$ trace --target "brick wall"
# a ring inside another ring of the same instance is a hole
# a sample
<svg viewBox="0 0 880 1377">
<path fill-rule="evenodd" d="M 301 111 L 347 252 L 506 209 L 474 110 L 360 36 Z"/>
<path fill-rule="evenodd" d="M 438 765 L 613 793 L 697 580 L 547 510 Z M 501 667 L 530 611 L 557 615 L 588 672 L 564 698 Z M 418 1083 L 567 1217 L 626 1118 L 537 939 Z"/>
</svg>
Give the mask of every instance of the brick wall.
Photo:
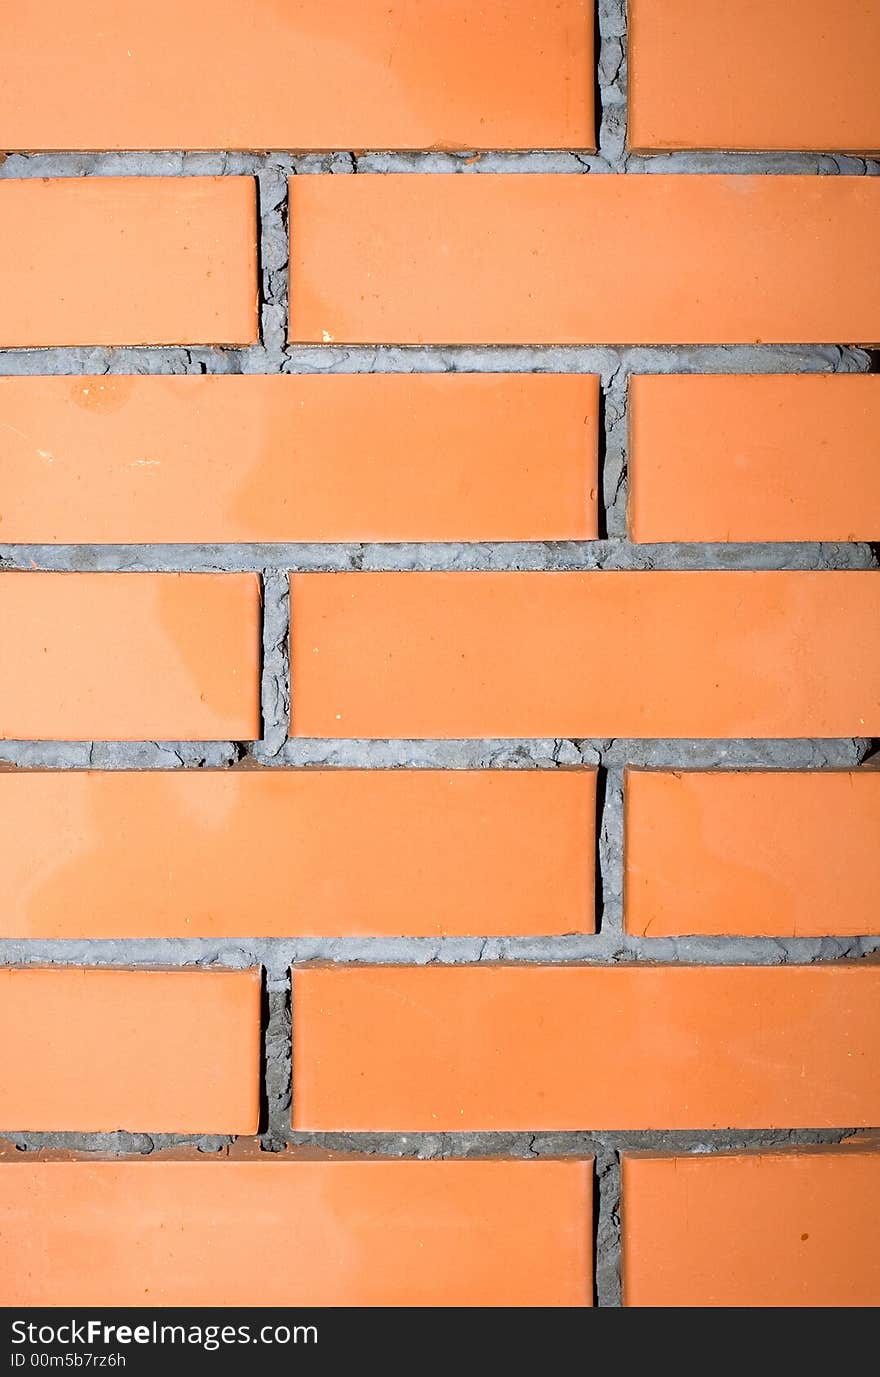
<svg viewBox="0 0 880 1377">
<path fill-rule="evenodd" d="M 9 18 L 0 106 L 0 339 L 0 1036 L 0 1300 L 7 1304 L 878 1304 L 880 967 L 874 858 L 880 836 L 878 582 L 880 381 L 872 372 L 880 308 L 875 259 L 880 213 L 877 17 L 866 4 L 629 0 L 575 0 L 558 3 L 299 4 L 296 23 L 272 6 L 42 3 Z"/>
</svg>

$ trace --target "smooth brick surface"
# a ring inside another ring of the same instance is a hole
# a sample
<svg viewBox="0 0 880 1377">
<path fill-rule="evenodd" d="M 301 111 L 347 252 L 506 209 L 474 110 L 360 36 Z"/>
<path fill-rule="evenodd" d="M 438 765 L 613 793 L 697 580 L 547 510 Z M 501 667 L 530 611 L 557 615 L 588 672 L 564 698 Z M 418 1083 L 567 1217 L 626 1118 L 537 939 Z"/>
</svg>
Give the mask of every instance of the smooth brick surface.
<svg viewBox="0 0 880 1377">
<path fill-rule="evenodd" d="M 0 1086 L 0 1127 L 5 1131 L 112 1131 L 204 1133 L 254 1133 L 258 1128 L 260 1056 L 260 974 L 256 971 L 175 971 L 33 967 L 0 970 L 0 1044 L 3 1048 L 4 1070 Z"/>
<path fill-rule="evenodd" d="M 0 935 L 31 938 L 264 936 L 535 935 L 594 930 L 595 772 L 587 771 L 201 770 L 133 772 L 0 772 L 0 874 L 4 875 Z"/>
<path fill-rule="evenodd" d="M 675 1307 L 876 1307 L 880 1302 L 880 1259 L 876 1245 L 880 1222 L 880 1152 L 834 1150 L 815 1152 L 679 1157 L 623 1156 L 623 1301 L 630 1306 Z"/>
<path fill-rule="evenodd" d="M 662 772 L 629 770 L 625 779 L 624 903 L 626 931 L 643 936 L 702 934 L 809 937 L 857 935 L 880 931 L 873 858 L 880 847 L 880 771 L 830 772 Z"/>
<path fill-rule="evenodd" d="M 0 627 L 5 667 L 0 682 L 0 739 L 130 740 L 255 739 L 260 733 L 260 584 L 255 575 L 29 572 L 0 573 Z"/>
<path fill-rule="evenodd" d="M 629 527 L 636 541 L 847 541 L 875 539 L 880 531 L 880 468 L 875 460 L 880 442 L 880 378 L 873 375 L 635 375 L 629 381 Z"/>
<path fill-rule="evenodd" d="M 866 344 L 878 341 L 880 290 L 874 259 L 880 220 L 880 180 L 860 177 L 651 175 L 643 176 L 522 175 L 461 176 L 398 175 L 294 177 L 290 184 L 291 265 L 290 338 L 301 342 L 380 343 L 825 343 L 836 340 Z"/>
<path fill-rule="evenodd" d="M 404 0 L 284 0 L 192 0 L 184 9 L 170 0 L 93 0 L 60 6 L 51 0 L 29 0 L 9 14 L 4 43 L 8 66 L 0 101 L 3 147 L 11 149 L 193 149 L 586 148 L 594 146 L 593 0 L 557 0 L 543 5 L 521 0 L 421 0 L 415 5 Z"/>
<path fill-rule="evenodd" d="M 263 1160 L 115 1162 L 62 1161 L 0 1162 L 0 1288 L 8 1305 L 384 1306 L 586 1306 L 591 1304 L 592 1173 L 589 1161 L 296 1161 L 264 1155 Z"/>
<path fill-rule="evenodd" d="M 246 177 L 67 177 L 0 181 L 0 347 L 195 344 L 247 344 L 258 340 L 256 182 Z M 29 63 L 24 66 L 28 82 L 32 81 Z"/>
<path fill-rule="evenodd" d="M 872 735 L 880 730 L 880 579 L 876 572 L 676 572 L 303 574 L 292 578 L 293 734 L 300 736 L 351 737 L 767 737 Z"/>
<path fill-rule="evenodd" d="M 26 543 L 137 542 L 392 541 L 590 539 L 597 535 L 598 378 L 588 375 L 404 375 L 0 378 L 0 540 Z"/>
<path fill-rule="evenodd" d="M 301 1131 L 500 1131 L 871 1126 L 880 1112 L 880 966 L 855 964 L 775 968 L 671 966 L 561 967 L 388 967 L 298 969 L 293 985 L 293 1124 Z"/>
<path fill-rule="evenodd" d="M 880 10 L 873 0 L 839 0 L 835 5 L 813 0 L 628 0 L 628 125 L 630 146 L 636 149 L 829 150 L 876 152 L 880 147 L 880 100 L 877 83 L 877 58 L 880 51 Z"/>
</svg>

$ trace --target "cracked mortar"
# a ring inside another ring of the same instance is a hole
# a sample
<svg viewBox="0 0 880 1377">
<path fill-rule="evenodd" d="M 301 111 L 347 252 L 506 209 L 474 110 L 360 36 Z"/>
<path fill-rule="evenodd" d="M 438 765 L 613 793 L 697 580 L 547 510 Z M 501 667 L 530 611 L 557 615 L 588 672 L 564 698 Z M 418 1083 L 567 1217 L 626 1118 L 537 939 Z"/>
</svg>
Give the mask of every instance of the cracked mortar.
<svg viewBox="0 0 880 1377">
<path fill-rule="evenodd" d="M 290 699 L 288 570 L 402 569 L 832 569 L 876 567 L 875 551 L 869 544 L 633 545 L 625 538 L 627 382 L 632 372 L 867 372 L 873 363 L 867 351 L 832 344 L 816 347 L 303 347 L 286 345 L 288 266 L 287 180 L 290 175 L 408 172 L 479 175 L 502 171 L 640 175 L 654 172 L 879 175 L 880 162 L 836 154 L 627 154 L 626 149 L 626 29 L 624 0 L 600 0 L 598 11 L 598 153 L 337 153 L 315 155 L 206 153 L 10 154 L 0 166 L 0 177 L 245 174 L 257 180 L 260 218 L 261 342 L 252 348 L 51 349 L 0 351 L 0 374 L 395 372 L 596 372 L 601 376 L 604 407 L 602 540 L 587 543 L 346 545 L 0 546 L 0 568 L 74 570 L 259 570 L 263 576 L 263 735 L 259 742 L 0 742 L 0 766 L 30 768 L 161 769 L 243 767 L 561 768 L 584 765 L 601 767 L 598 860 L 598 929 L 595 935 L 532 939 L 317 939 L 1 941 L 0 962 L 184 966 L 190 965 L 263 966 L 265 973 L 265 1076 L 262 1145 L 269 1152 L 294 1142 L 395 1156 L 594 1155 L 597 1175 L 596 1286 L 599 1305 L 620 1305 L 619 1153 L 625 1147 L 704 1152 L 728 1148 L 840 1141 L 853 1130 L 771 1132 L 309 1135 L 292 1133 L 290 964 L 317 959 L 334 962 L 655 961 L 774 964 L 862 958 L 880 949 L 880 939 L 636 939 L 622 933 L 623 768 L 627 764 L 675 767 L 847 768 L 862 762 L 873 746 L 868 740 L 661 741 L 599 740 L 369 741 L 288 740 Z M 22 1152 L 54 1146 L 94 1153 L 143 1154 L 186 1144 L 207 1152 L 223 1151 L 229 1138 L 118 1133 L 110 1134 L 8 1134 Z M 272 855 L 242 857 L 243 865 L 273 865 Z"/>
</svg>

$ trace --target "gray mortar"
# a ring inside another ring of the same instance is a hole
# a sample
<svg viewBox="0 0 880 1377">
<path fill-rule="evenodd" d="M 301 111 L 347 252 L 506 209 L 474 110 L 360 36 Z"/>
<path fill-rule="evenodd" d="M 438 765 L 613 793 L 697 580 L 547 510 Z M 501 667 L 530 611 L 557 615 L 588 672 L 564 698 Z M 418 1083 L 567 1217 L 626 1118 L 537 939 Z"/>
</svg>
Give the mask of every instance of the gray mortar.
<svg viewBox="0 0 880 1377">
<path fill-rule="evenodd" d="M 814 347 L 396 347 L 288 346 L 286 342 L 288 273 L 287 178 L 292 175 L 406 172 L 477 175 L 506 171 L 580 174 L 723 173 L 879 175 L 880 161 L 828 154 L 626 153 L 626 29 L 624 0 L 600 0 L 598 7 L 600 124 L 597 153 L 330 153 L 317 155 L 205 153 L 10 154 L 0 166 L 0 177 L 220 174 L 254 176 L 259 186 L 261 302 L 260 343 L 250 348 L 64 348 L 0 351 L 0 374 L 487 372 L 594 372 L 600 374 L 604 403 L 603 489 L 605 537 L 602 541 L 523 544 L 60 546 L 0 546 L 0 568 L 76 570 L 259 570 L 263 575 L 262 739 L 258 742 L 0 742 L 0 763 L 26 768 L 168 769 L 233 767 L 556 768 L 599 766 L 604 787 L 598 834 L 598 932 L 557 938 L 333 939 L 183 939 L 0 941 L 0 964 L 264 967 L 266 1000 L 263 1147 L 269 1152 L 294 1143 L 393 1156 L 595 1156 L 597 1181 L 596 1288 L 599 1305 L 620 1305 L 619 1154 L 628 1148 L 686 1152 L 840 1142 L 852 1129 L 767 1131 L 308 1135 L 291 1133 L 291 964 L 307 961 L 405 963 L 684 961 L 694 963 L 767 965 L 859 959 L 880 949 L 880 939 L 634 939 L 622 933 L 622 771 L 627 764 L 675 768 L 848 768 L 863 761 L 873 748 L 869 740 L 664 741 L 555 739 L 436 741 L 287 741 L 290 701 L 288 569 L 853 569 L 877 566 L 869 544 L 634 545 L 625 538 L 627 475 L 627 381 L 633 372 L 867 372 L 873 362 L 866 350 L 832 344 Z M 184 1144 L 215 1154 L 231 1141 L 226 1136 L 119 1134 L 8 1134 L 23 1152 L 53 1146 L 86 1152 L 142 1155 Z M 243 866 L 273 865 L 273 855 L 240 857 Z"/>
</svg>

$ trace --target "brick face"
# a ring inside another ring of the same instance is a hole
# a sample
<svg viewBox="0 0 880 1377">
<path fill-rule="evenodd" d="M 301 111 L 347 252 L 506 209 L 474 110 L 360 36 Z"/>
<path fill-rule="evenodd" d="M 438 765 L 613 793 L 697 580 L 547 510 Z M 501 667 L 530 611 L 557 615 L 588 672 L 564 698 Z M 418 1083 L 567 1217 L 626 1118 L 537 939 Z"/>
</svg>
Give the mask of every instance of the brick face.
<svg viewBox="0 0 880 1377">
<path fill-rule="evenodd" d="M 59 1131 L 106 1132 L 120 1129 L 151 1133 L 255 1133 L 259 1124 L 260 977 L 258 971 L 142 971 L 43 967 L 0 970 L 0 1025 L 5 1067 L 0 1094 L 0 1127 L 4 1131 Z"/>
<path fill-rule="evenodd" d="M 196 177 L 182 179 L 118 177 L 70 178 L 0 181 L 0 231 L 5 249 L 0 260 L 0 348 L 75 345 L 249 344 L 257 339 L 256 190 L 253 179 Z"/>
<path fill-rule="evenodd" d="M 870 858 L 880 842 L 880 770 L 855 771 L 771 772 L 683 772 L 627 771 L 625 783 L 625 923 L 628 933 L 657 937 L 688 934 L 812 937 L 866 934 L 880 927 Z"/>
<path fill-rule="evenodd" d="M 831 8 L 820 0 L 781 3 L 777 0 L 749 0 L 745 5 L 723 0 L 628 0 L 629 44 L 629 144 L 634 149 L 829 149 L 868 153 L 880 151 L 880 103 L 877 98 L 875 62 L 880 46 L 880 10 L 864 0 L 845 0 Z"/>
<path fill-rule="evenodd" d="M 874 178 L 786 176 L 587 176 L 499 174 L 491 177 L 397 175 L 293 178 L 290 185 L 291 259 L 290 340 L 303 342 L 376 343 L 593 343 L 597 344 L 818 343 L 839 338 L 868 345 L 877 340 L 880 288 L 873 270 L 873 254 L 880 217 L 880 184 Z"/>
<path fill-rule="evenodd" d="M 250 932 L 282 938 L 293 934 L 339 936 L 535 935 L 594 930 L 595 773 L 586 771 L 266 771 L 0 772 L 0 872 L 5 876 L 0 935 L 11 937 L 240 937 Z M 279 858 L 262 868 L 241 863 L 266 851 Z"/>
<path fill-rule="evenodd" d="M 629 382 L 629 531 L 636 542 L 870 540 L 880 527 L 880 480 L 875 459 L 880 431 L 880 379 L 873 375 L 700 375 L 686 376 L 634 375 Z"/>
<path fill-rule="evenodd" d="M 260 733 L 259 682 L 259 581 L 252 575 L 34 573 L 0 573 L 0 610 L 7 653 L 14 656 L 16 673 L 0 680 L 0 739 L 155 740 L 254 738 Z"/>
<path fill-rule="evenodd" d="M 391 968 L 301 969 L 294 972 L 293 1124 L 298 1130 L 413 1132 L 745 1128 L 867 1126 L 876 1123 L 880 1088 L 875 1051 L 880 1030 L 880 966 L 851 965 L 778 968 L 668 966 Z"/>
<path fill-rule="evenodd" d="M 414 7 L 405 0 L 297 0 L 295 4 L 255 0 L 245 6 L 196 0 L 183 9 L 171 0 L 89 0 L 88 6 L 60 7 L 49 0 L 32 0 L 11 16 L 6 39 L 8 74 L 0 100 L 0 124 L 7 149 L 115 149 L 556 148 L 593 146 L 593 0 L 558 0 L 542 6 L 526 0 L 426 0 Z"/>
<path fill-rule="evenodd" d="M 843 1151 L 680 1157 L 626 1155 L 623 1162 L 624 1301 L 626 1305 L 661 1307 L 875 1307 L 880 1299 L 880 1270 L 875 1243 L 880 1219 L 880 1154 L 873 1151 Z"/>
<path fill-rule="evenodd" d="M 589 1162 L 444 1161 L 290 1161 L 269 1160 L 116 1162 L 0 1161 L 0 1288 L 9 1305 L 386 1306 L 587 1306 L 592 1298 L 591 1253 L 592 1178 Z"/>
<path fill-rule="evenodd" d="M 598 378 L 594 376 L 396 376 L 317 376 L 0 378 L 0 475 L 4 496 L 0 531 L 6 541 L 47 542 L 349 541 L 590 539 L 597 535 Z"/>
<path fill-rule="evenodd" d="M 604 572 L 528 573 L 299 574 L 292 579 L 292 664 L 296 690 L 292 716 L 294 735 L 337 737 L 674 737 L 829 736 L 870 733 L 880 726 L 880 658 L 874 633 L 880 614 L 880 581 L 874 572 Z"/>
</svg>

